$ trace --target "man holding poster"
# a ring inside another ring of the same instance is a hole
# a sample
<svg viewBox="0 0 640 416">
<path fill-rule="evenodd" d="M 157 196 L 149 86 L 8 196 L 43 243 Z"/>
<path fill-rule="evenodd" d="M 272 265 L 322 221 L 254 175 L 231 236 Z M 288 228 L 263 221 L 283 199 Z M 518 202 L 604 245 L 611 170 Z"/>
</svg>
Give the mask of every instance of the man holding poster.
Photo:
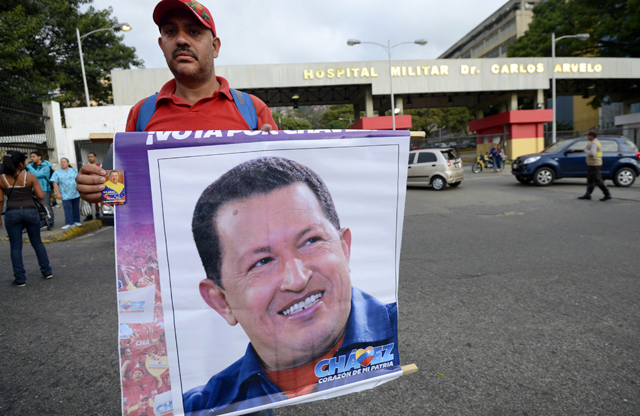
<svg viewBox="0 0 640 416">
<path fill-rule="evenodd" d="M 370 372 L 390 370 L 399 364 L 397 345 L 397 303 L 385 304 L 351 285 L 349 262 L 351 251 L 351 231 L 341 226 L 332 198 L 322 179 L 308 167 L 281 157 L 265 157 L 242 163 L 221 176 L 202 193 L 195 208 L 192 224 L 194 239 L 207 276 L 200 284 L 200 293 L 205 302 L 233 326 L 239 323 L 251 341 L 243 357 L 210 379 L 205 385 L 184 393 L 185 414 L 207 409 L 217 414 L 247 409 L 328 389 L 370 377 Z"/>
<path fill-rule="evenodd" d="M 160 31 L 158 42 L 174 78 L 165 84 L 151 104 L 152 110 L 149 120 L 139 120 L 143 105 L 147 99 L 140 100 L 130 111 L 126 125 L 126 132 L 143 131 L 225 130 L 251 130 L 250 126 L 239 110 L 227 80 L 215 74 L 214 59 L 218 57 L 221 45 L 211 13 L 206 7 L 194 0 L 162 0 L 156 6 L 153 13 L 153 19 Z M 77 188 L 82 198 L 90 202 L 101 203 L 106 171 L 97 165 L 85 164 L 81 167 L 77 180 Z M 270 109 L 257 97 L 250 95 L 251 103 L 253 105 L 258 128 L 264 131 L 271 131 L 275 125 Z M 110 169 L 112 156 L 111 150 L 105 158 L 103 165 Z"/>
</svg>

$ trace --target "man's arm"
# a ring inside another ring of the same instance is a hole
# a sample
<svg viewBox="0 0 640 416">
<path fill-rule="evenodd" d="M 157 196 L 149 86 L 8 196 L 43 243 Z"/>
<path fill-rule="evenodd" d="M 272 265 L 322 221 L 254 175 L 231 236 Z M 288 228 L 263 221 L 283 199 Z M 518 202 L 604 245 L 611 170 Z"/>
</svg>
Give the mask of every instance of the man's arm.
<svg viewBox="0 0 640 416">
<path fill-rule="evenodd" d="M 584 152 L 588 155 L 591 156 L 595 156 L 597 152 L 597 145 L 596 147 L 595 143 L 592 142 L 585 148 Z"/>
<path fill-rule="evenodd" d="M 49 169 L 35 169 L 33 163 L 30 164 L 25 168 L 32 174 L 38 178 L 38 179 L 43 178 L 49 179 L 51 172 L 50 168 L 46 165 L 42 164 L 43 168 L 44 167 Z"/>
</svg>

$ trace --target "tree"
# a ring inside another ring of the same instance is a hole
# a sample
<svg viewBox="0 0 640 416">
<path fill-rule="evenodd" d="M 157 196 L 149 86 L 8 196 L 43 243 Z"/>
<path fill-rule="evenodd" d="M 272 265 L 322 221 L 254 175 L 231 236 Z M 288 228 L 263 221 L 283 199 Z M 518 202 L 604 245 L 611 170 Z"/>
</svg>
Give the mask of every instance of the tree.
<svg viewBox="0 0 640 416">
<path fill-rule="evenodd" d="M 412 126 L 411 130 L 418 131 L 424 131 L 429 136 L 442 128 L 449 133 L 464 134 L 468 133 L 468 122 L 475 118 L 471 110 L 465 107 L 451 107 L 449 108 L 410 109 L 406 109 L 404 112 L 412 116 Z"/>
<path fill-rule="evenodd" d="M 109 28 L 117 24 L 117 19 L 111 17 L 113 9 L 100 10 L 90 7 L 83 14 L 80 10 L 81 5 L 90 4 L 92 0 L 7 0 L 0 3 L 0 84 L 3 96 L 16 100 L 36 102 L 53 99 L 62 103 L 64 107 L 84 105 L 85 100 L 84 89 L 75 27 L 83 34 L 97 29 Z M 135 55 L 135 48 L 125 46 L 122 42 L 124 36 L 108 31 L 103 31 L 91 35 L 83 40 L 84 59 L 90 98 L 99 104 L 112 103 L 110 71 L 115 68 L 141 67 L 144 63 Z"/>
<path fill-rule="evenodd" d="M 538 4 L 533 10 L 534 17 L 525 34 L 508 47 L 508 57 L 551 56 L 551 33 L 555 31 L 556 37 L 581 33 L 590 33 L 590 38 L 585 41 L 574 39 L 567 39 L 556 44 L 556 56 L 589 56 L 616 57 L 640 57 L 640 0 L 550 0 Z"/>
<path fill-rule="evenodd" d="M 306 120 L 302 120 L 290 117 L 286 115 L 281 112 L 276 111 L 271 113 L 275 121 L 279 125 L 279 129 L 284 130 L 308 130 L 312 129 L 312 123 Z"/>
<path fill-rule="evenodd" d="M 319 123 L 322 128 L 331 129 L 345 129 L 353 123 L 354 113 L 354 109 L 352 104 L 339 104 L 330 106 L 324 113 L 320 119 Z"/>
</svg>

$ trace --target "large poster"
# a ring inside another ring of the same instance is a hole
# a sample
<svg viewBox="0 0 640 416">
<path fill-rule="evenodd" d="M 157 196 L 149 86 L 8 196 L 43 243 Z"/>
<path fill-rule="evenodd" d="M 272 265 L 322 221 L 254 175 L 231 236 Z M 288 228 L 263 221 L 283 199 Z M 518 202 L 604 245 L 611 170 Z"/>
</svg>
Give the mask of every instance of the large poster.
<svg viewBox="0 0 640 416">
<path fill-rule="evenodd" d="M 114 138 L 115 168 L 124 171 L 127 185 L 127 203 L 116 208 L 116 234 L 120 324 L 121 372 L 124 414 L 239 414 L 342 395 L 371 388 L 401 375 L 397 330 L 397 289 L 409 143 L 409 132 L 330 131 L 256 132 L 193 131 L 189 132 L 121 133 Z M 128 312 L 135 306 L 142 312 Z"/>
</svg>

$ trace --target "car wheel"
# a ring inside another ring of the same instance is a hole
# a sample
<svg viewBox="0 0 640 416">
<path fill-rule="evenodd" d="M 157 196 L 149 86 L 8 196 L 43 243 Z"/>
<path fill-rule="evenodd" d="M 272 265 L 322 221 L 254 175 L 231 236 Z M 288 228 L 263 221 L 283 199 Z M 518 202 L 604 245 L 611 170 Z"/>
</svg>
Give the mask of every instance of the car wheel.
<svg viewBox="0 0 640 416">
<path fill-rule="evenodd" d="M 479 162 L 475 162 L 472 166 L 472 172 L 475 173 L 480 173 L 478 172 L 482 171 L 482 167 Z"/>
<path fill-rule="evenodd" d="M 431 185 L 434 190 L 440 191 L 444 189 L 446 185 L 446 181 L 442 177 L 438 176 L 434 176 L 431 181 Z"/>
<path fill-rule="evenodd" d="M 519 182 L 523 184 L 527 184 L 531 182 L 532 180 L 532 178 L 530 177 L 524 177 L 520 175 L 517 175 L 516 178 Z"/>
<path fill-rule="evenodd" d="M 615 186 L 620 187 L 629 187 L 634 183 L 636 176 L 632 169 L 628 168 L 620 168 L 616 173 L 613 179 Z"/>
<path fill-rule="evenodd" d="M 547 186 L 552 184 L 555 178 L 555 172 L 550 168 L 546 167 L 542 167 L 537 170 L 534 175 L 533 180 L 536 185 L 541 186 Z"/>
<path fill-rule="evenodd" d="M 448 184 L 452 187 L 457 187 L 461 184 L 461 180 L 460 182 L 452 183 Z"/>
</svg>

